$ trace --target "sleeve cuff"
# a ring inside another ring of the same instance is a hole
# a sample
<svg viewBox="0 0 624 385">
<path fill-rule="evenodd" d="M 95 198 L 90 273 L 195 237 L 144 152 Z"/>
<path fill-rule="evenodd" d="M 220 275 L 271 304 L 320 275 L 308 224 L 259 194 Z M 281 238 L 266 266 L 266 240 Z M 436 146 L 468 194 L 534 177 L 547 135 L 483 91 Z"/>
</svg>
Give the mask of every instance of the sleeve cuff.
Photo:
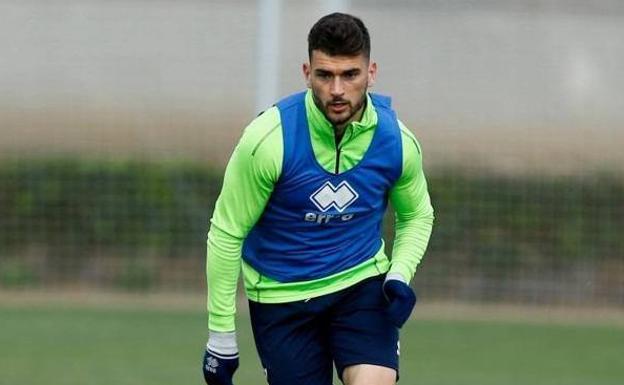
<svg viewBox="0 0 624 385">
<path fill-rule="evenodd" d="M 403 276 L 403 275 L 397 272 L 388 272 L 386 276 L 385 281 L 393 280 L 397 280 L 403 282 L 403 283 L 408 284 L 408 282 Z"/>
<path fill-rule="evenodd" d="M 226 355 L 234 355 L 238 353 L 238 350 L 236 338 L 236 332 L 223 332 L 209 331 L 209 336 L 208 341 L 206 345 L 207 348 L 216 353 Z"/>
</svg>

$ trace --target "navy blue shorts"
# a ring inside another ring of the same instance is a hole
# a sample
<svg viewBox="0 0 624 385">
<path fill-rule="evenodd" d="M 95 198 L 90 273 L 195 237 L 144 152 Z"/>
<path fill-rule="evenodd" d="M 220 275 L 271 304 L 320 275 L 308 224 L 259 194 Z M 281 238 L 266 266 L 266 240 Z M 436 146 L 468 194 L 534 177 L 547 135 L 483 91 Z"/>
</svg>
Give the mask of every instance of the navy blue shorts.
<svg viewBox="0 0 624 385">
<path fill-rule="evenodd" d="M 349 366 L 359 364 L 370 364 L 383 366 L 396 369 L 398 378 L 398 329 L 387 320 L 385 314 L 386 301 L 382 292 L 383 276 L 378 276 L 363 281 L 353 286 L 338 292 L 307 300 L 278 304 L 263 304 L 250 301 L 250 315 L 256 346 L 270 385 L 332 385 L 334 364 L 340 378 L 344 369 Z"/>
</svg>

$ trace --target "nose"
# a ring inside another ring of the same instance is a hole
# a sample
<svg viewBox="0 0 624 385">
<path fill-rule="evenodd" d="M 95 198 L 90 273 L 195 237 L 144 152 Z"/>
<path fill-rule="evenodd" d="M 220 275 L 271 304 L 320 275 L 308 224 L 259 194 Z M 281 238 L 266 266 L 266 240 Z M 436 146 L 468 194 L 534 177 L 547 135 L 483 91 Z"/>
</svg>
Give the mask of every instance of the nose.
<svg viewBox="0 0 624 385">
<path fill-rule="evenodd" d="M 344 90 L 343 83 L 340 76 L 335 76 L 331 84 L 330 88 L 330 92 L 333 97 L 341 96 L 344 94 Z"/>
</svg>

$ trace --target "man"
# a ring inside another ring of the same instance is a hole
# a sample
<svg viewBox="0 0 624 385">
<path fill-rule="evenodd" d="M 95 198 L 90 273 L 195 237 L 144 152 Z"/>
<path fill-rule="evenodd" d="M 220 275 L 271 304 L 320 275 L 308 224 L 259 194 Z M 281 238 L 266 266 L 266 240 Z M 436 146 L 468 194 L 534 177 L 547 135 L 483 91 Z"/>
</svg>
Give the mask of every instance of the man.
<svg viewBox="0 0 624 385">
<path fill-rule="evenodd" d="M 234 322 L 236 286 L 241 263 L 256 347 L 270 385 L 332 385 L 333 364 L 345 385 L 391 385 L 398 379 L 398 331 L 412 311 L 416 298 L 409 285 L 428 243 L 433 221 L 433 213 L 422 168 L 421 150 L 414 136 L 398 121 L 388 98 L 366 92 L 375 80 L 378 65 L 370 60 L 370 37 L 360 18 L 335 12 L 322 18 L 312 28 L 308 37 L 309 62 L 302 66 L 308 90 L 285 98 L 256 118 L 245 130 L 228 164 L 221 193 L 217 201 L 208 236 L 207 262 L 209 335 L 203 366 L 204 377 L 209 385 L 229 385 L 239 362 Z M 382 234 L 382 220 L 389 197 L 396 212 L 395 241 L 391 260 L 385 255 Z"/>
</svg>

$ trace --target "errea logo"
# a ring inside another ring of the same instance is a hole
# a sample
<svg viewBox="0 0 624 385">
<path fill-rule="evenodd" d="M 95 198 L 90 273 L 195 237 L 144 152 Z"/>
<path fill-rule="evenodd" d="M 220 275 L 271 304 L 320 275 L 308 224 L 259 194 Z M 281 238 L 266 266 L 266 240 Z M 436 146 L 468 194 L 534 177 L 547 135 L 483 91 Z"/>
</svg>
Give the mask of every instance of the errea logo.
<svg viewBox="0 0 624 385">
<path fill-rule="evenodd" d="M 208 357 L 205 365 L 205 369 L 210 372 L 212 373 L 216 373 L 216 371 L 219 365 L 219 363 L 217 359 L 213 357 Z"/>
<path fill-rule="evenodd" d="M 327 211 L 332 207 L 341 213 L 347 208 L 356 200 L 358 199 L 359 195 L 346 181 L 342 181 L 338 186 L 334 186 L 331 182 L 327 181 L 317 190 L 310 196 L 310 200 L 314 203 L 317 208 L 323 212 Z"/>
<path fill-rule="evenodd" d="M 304 220 L 307 222 L 315 222 L 318 224 L 326 224 L 336 220 L 343 222 L 350 221 L 355 216 L 351 213 L 342 214 L 349 206 L 358 199 L 359 195 L 346 181 L 342 181 L 338 186 L 334 186 L 331 182 L 327 181 L 317 190 L 309 198 L 322 213 L 309 212 L 305 214 Z M 341 214 L 323 214 L 333 207 Z"/>
</svg>

